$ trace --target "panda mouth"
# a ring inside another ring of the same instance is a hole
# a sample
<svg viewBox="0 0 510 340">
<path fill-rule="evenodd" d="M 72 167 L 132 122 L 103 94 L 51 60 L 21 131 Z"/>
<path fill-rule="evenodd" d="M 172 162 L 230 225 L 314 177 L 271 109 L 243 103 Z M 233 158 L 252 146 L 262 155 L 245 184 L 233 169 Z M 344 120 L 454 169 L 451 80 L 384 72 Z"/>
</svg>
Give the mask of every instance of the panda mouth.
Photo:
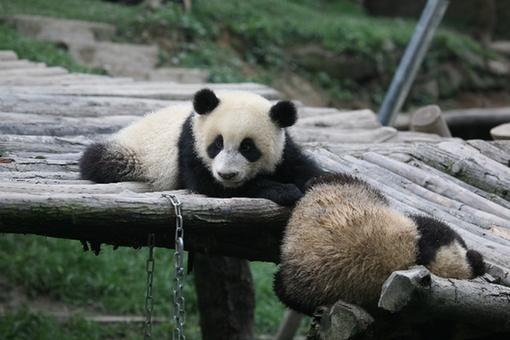
<svg viewBox="0 0 510 340">
<path fill-rule="evenodd" d="M 236 180 L 232 179 L 232 180 L 221 179 L 217 179 L 219 183 L 225 187 L 230 188 L 234 188 L 242 186 L 242 185 L 244 182 L 243 181 L 238 179 Z"/>
</svg>

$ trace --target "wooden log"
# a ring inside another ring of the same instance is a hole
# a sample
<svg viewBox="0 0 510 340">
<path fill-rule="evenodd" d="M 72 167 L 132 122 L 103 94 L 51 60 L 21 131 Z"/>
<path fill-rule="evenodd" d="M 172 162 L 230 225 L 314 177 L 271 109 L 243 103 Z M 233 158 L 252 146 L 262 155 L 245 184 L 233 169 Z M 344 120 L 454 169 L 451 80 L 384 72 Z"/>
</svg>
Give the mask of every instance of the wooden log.
<svg viewBox="0 0 510 340">
<path fill-rule="evenodd" d="M 100 134 L 112 134 L 118 131 L 127 124 L 99 124 L 83 123 L 74 125 L 66 123 L 58 123 L 58 124 L 34 122 L 29 123 L 27 122 L 0 122 L 0 133 L 22 136 L 22 135 L 41 136 L 57 136 L 61 137 L 68 136 L 74 136 Z"/>
<path fill-rule="evenodd" d="M 146 245 L 147 233 L 155 233 L 157 247 L 174 248 L 175 214 L 169 200 L 160 193 L 150 193 L 140 194 L 125 192 L 121 195 L 73 194 L 25 194 L 2 192 L 0 196 L 0 232 L 37 234 L 55 237 L 89 241 L 93 246 L 103 243 L 118 246 L 140 247 Z M 203 252 L 260 261 L 279 262 L 279 246 L 284 225 L 290 213 L 290 209 L 276 204 L 268 200 L 240 198 L 219 199 L 187 194 L 182 191 L 173 192 L 181 200 L 184 225 L 186 250 Z M 260 213 L 264 211 L 264 223 L 261 224 Z"/>
<path fill-rule="evenodd" d="M 27 74 L 23 75 L 3 75 L 0 79 L 0 86 L 30 86 L 53 85 L 58 84 L 62 86 L 77 85 L 91 85 L 95 84 L 100 85 L 109 84 L 112 86 L 123 84 L 132 83 L 134 79 L 125 77 L 110 77 L 98 75 L 74 73 L 56 73 L 54 74 L 42 74 L 36 77 Z"/>
<path fill-rule="evenodd" d="M 84 151 L 85 147 L 102 136 L 97 136 L 93 139 L 82 136 L 64 137 L 38 136 L 20 136 L 16 135 L 0 134 L 0 152 L 4 153 L 7 149 L 10 152 L 20 151 L 48 153 L 59 153 L 80 152 Z M 1 164 L 0 167 L 0 172 L 1 171 Z"/>
<path fill-rule="evenodd" d="M 473 186 L 464 182 L 422 162 L 407 154 L 396 154 L 391 155 L 392 158 L 400 161 L 410 166 L 423 170 L 431 175 L 444 180 L 455 185 L 465 189 L 472 193 L 484 198 L 507 209 L 510 209 L 510 202 L 492 193 L 489 193 L 479 188 Z"/>
<path fill-rule="evenodd" d="M 459 143 L 446 142 L 435 145 L 418 144 L 411 154 L 418 159 L 422 160 L 428 164 L 435 167 L 483 190 L 497 194 L 505 199 L 510 200 L 510 168 L 507 167 L 483 155 L 475 149 Z"/>
<path fill-rule="evenodd" d="M 149 184 L 142 182 L 126 182 L 102 184 L 93 184 L 89 181 L 84 181 L 80 184 L 77 183 L 73 184 L 51 183 L 51 184 L 46 183 L 8 182 L 0 181 L 0 192 L 6 193 L 47 194 L 119 194 L 125 191 L 140 193 L 151 191 L 151 188 Z"/>
<path fill-rule="evenodd" d="M 412 116 L 410 124 L 410 130 L 415 131 L 429 133 L 433 133 L 438 135 L 442 137 L 452 137 L 451 133 L 441 113 L 441 109 L 436 105 L 429 105 L 420 108 L 415 111 Z"/>
<path fill-rule="evenodd" d="M 492 143 L 482 140 L 467 140 L 466 143 L 470 146 L 474 147 L 482 154 L 506 166 L 509 166 L 510 156 L 510 141 L 505 141 L 498 143 Z M 507 151 L 504 149 L 505 143 L 508 147 Z"/>
<path fill-rule="evenodd" d="M 360 335 L 365 333 L 374 322 L 374 318 L 366 311 L 362 308 L 356 305 L 350 304 L 340 300 L 332 306 L 322 306 L 317 309 L 306 340 L 346 340 L 355 338 Z"/>
<path fill-rule="evenodd" d="M 139 98 L 124 98 L 108 96 L 82 96 L 78 97 L 59 95 L 15 94 L 7 94 L 0 92 L 0 111 L 7 112 L 23 113 L 24 114 L 51 115 L 71 117 L 103 117 L 113 115 L 132 115 L 141 116 L 146 113 L 156 109 L 181 102 L 181 101 L 149 99 Z"/>
<path fill-rule="evenodd" d="M 457 185 L 439 177 L 431 175 L 431 174 L 419 169 L 397 161 L 386 156 L 383 156 L 373 152 L 369 152 L 363 155 L 363 159 L 378 165 L 415 183 L 422 187 L 444 196 L 466 204 L 472 207 L 495 215 L 505 219 L 510 220 L 510 211 L 499 205 L 483 198 Z"/>
<path fill-rule="evenodd" d="M 299 109 L 300 117 L 296 126 L 301 127 L 339 128 L 342 129 L 376 129 L 381 127 L 381 125 L 377 120 L 375 113 L 368 109 L 364 110 L 346 111 L 341 111 L 337 110 L 332 113 L 330 109 L 325 113 L 313 116 L 302 117 L 301 112 L 305 109 Z"/>
<path fill-rule="evenodd" d="M 42 67 L 46 67 L 46 64 L 38 62 L 33 62 L 26 60 L 20 60 L 16 59 L 8 60 L 1 60 L 0 58 L 0 72 L 2 72 L 2 70 L 11 69 L 24 69 Z"/>
<path fill-rule="evenodd" d="M 490 132 L 491 135 L 494 140 L 510 140 L 510 123 L 506 123 L 497 126 L 491 129 Z"/>
<path fill-rule="evenodd" d="M 409 154 L 414 147 L 414 144 L 404 143 L 339 143 L 317 142 L 310 142 L 306 143 L 301 143 L 304 149 L 308 151 L 311 156 L 320 149 L 326 150 L 337 156 L 351 155 L 351 156 L 359 158 L 365 153 L 371 151 L 376 152 L 382 155 L 388 155 L 396 153 L 405 154 Z"/>
<path fill-rule="evenodd" d="M 493 339 L 507 338 L 510 333 L 508 299 L 510 288 L 486 282 L 482 279 L 472 280 L 459 280 L 440 278 L 430 273 L 425 267 L 417 266 L 407 270 L 394 272 L 383 285 L 379 303 L 380 310 L 373 309 L 371 315 L 362 308 L 339 301 L 331 307 L 322 306 L 317 309 L 307 340 L 354 339 L 413 339 L 417 338 L 444 339 L 470 339 L 474 338 Z"/>
<path fill-rule="evenodd" d="M 480 281 L 447 279 L 438 277 L 430 273 L 425 267 L 420 266 L 409 270 L 394 272 L 383 285 L 378 306 L 393 313 L 400 312 L 407 314 L 416 314 L 448 320 L 453 320 L 474 325 L 482 328 L 489 329 L 495 333 L 510 332 L 510 310 L 509 306 L 510 288 L 504 286 L 486 283 Z"/>
<path fill-rule="evenodd" d="M 157 99 L 178 100 L 187 100 L 191 99 L 194 93 L 203 88 L 207 87 L 213 90 L 241 90 L 256 93 L 266 98 L 275 100 L 280 98 L 279 93 L 273 89 L 263 85 L 252 83 L 212 84 L 179 84 L 168 82 L 138 82 L 130 84 L 123 84 L 118 86 L 102 85 L 78 85 L 62 86 L 58 85 L 48 86 L 11 86 L 6 89 L 6 94 L 32 94 L 80 96 L 108 96 Z"/>
<path fill-rule="evenodd" d="M 337 129 L 311 128 L 293 127 L 290 128 L 291 134 L 295 139 L 295 140 L 301 143 L 306 142 L 319 142 L 342 143 L 348 143 L 352 142 L 359 143 L 377 143 L 386 141 L 398 132 L 392 127 L 379 127 L 381 128 L 367 130 L 363 129 L 347 129 L 343 130 Z"/>
<path fill-rule="evenodd" d="M 0 180 L 5 181 L 20 181 L 42 183 L 49 183 L 47 184 L 56 183 L 64 183 L 67 181 L 71 183 L 77 184 L 80 177 L 79 172 L 70 172 L 66 171 L 56 172 L 39 172 L 41 171 L 33 172 L 28 171 L 24 172 L 16 171 L 11 172 L 7 171 L 0 171 Z M 1 165 L 0 170 L 2 170 Z"/>
<path fill-rule="evenodd" d="M 400 131 L 389 139 L 384 142 L 389 143 L 437 143 L 445 140 L 444 138 L 434 134 L 420 132 L 410 131 Z M 461 140 L 456 138 L 455 138 L 452 140 Z"/>
<path fill-rule="evenodd" d="M 70 72 L 66 69 L 61 67 L 37 67 L 33 68 L 11 69 L 4 69 L 0 70 L 0 75 L 3 77 L 46 77 L 50 76 L 67 74 Z"/>
</svg>

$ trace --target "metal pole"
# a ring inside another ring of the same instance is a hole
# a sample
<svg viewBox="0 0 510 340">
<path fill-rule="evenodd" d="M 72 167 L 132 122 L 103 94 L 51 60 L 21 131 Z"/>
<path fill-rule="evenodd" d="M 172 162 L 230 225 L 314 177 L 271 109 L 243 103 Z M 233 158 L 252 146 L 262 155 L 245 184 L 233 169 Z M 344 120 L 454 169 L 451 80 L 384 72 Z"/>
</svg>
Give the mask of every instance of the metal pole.
<svg viewBox="0 0 510 340">
<path fill-rule="evenodd" d="M 419 20 L 412 38 L 408 45 L 382 104 L 378 114 L 378 119 L 381 124 L 387 126 L 393 125 L 398 112 L 401 108 L 406 98 L 417 73 L 434 35 L 448 7 L 450 0 L 428 0 Z"/>
</svg>

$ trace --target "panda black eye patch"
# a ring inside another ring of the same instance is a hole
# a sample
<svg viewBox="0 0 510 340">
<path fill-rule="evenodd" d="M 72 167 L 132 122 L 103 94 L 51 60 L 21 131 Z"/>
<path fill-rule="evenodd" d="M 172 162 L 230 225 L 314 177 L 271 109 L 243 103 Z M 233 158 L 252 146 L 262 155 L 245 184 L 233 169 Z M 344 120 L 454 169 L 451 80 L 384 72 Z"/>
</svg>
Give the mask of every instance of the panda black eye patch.
<svg viewBox="0 0 510 340">
<path fill-rule="evenodd" d="M 210 158 L 213 159 L 216 157 L 223 148 L 223 139 L 222 135 L 217 135 L 214 140 L 207 148 L 207 153 Z"/>
<path fill-rule="evenodd" d="M 239 149 L 240 153 L 250 162 L 254 162 L 258 160 L 261 157 L 262 153 L 256 146 L 254 141 L 250 138 L 245 138 L 241 143 Z"/>
</svg>

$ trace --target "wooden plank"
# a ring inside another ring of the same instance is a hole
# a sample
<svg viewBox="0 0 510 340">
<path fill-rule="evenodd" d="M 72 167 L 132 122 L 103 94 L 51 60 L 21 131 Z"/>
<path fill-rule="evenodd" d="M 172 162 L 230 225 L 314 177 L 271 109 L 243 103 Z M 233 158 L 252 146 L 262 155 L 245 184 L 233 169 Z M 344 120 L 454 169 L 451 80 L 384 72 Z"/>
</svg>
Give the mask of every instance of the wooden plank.
<svg viewBox="0 0 510 340">
<path fill-rule="evenodd" d="M 38 67 L 34 68 L 12 69 L 4 69 L 0 70 L 0 77 L 9 77 L 16 76 L 27 77 L 25 76 L 34 77 L 48 76 L 55 75 L 67 74 L 70 72 L 66 69 L 61 67 Z"/>
<path fill-rule="evenodd" d="M 41 183 L 15 182 L 10 182 L 0 181 L 0 192 L 7 193 L 43 194 L 109 194 L 119 194 L 125 191 L 140 193 L 151 191 L 151 188 L 149 184 L 141 182 L 127 182 L 103 184 L 93 184 L 88 181 L 79 181 L 83 184 L 69 184 L 55 183 L 51 184 Z"/>
<path fill-rule="evenodd" d="M 18 171 L 3 171 L 0 164 L 0 180 L 4 181 L 17 182 L 21 181 L 23 182 L 48 183 L 71 183 L 78 184 L 80 181 L 80 176 L 78 172 L 72 172 L 66 171 L 54 172 L 48 171 L 44 172 L 38 171 L 26 171 L 22 172 Z"/>
<path fill-rule="evenodd" d="M 510 168 L 503 165 L 482 154 L 474 148 L 458 143 L 445 142 L 434 145 L 420 144 L 413 150 L 413 156 L 468 183 L 489 192 L 495 193 L 505 199 L 510 200 Z"/>
<path fill-rule="evenodd" d="M 261 95 L 269 99 L 280 99 L 279 93 L 273 89 L 263 85 L 252 83 L 210 84 L 179 84 L 168 82 L 138 82 L 131 84 L 125 84 L 117 86 L 103 85 L 78 85 L 62 86 L 58 85 L 48 86 L 12 86 L 5 89 L 6 94 L 33 94 L 80 96 L 110 96 L 159 99 L 176 100 L 189 100 L 195 92 L 205 87 L 215 90 L 239 90 L 253 92 Z"/>
<path fill-rule="evenodd" d="M 464 182 L 441 171 L 437 169 L 432 167 L 427 164 L 416 159 L 408 154 L 399 154 L 391 154 L 390 157 L 405 163 L 410 166 L 418 168 L 423 170 L 436 177 L 441 178 L 465 189 L 472 193 L 477 195 L 506 208 L 506 209 L 510 209 L 510 202 L 498 196 L 473 186 Z"/>
<path fill-rule="evenodd" d="M 498 145 L 508 145 L 510 149 L 510 145 L 510 142 L 496 143 L 489 143 L 485 141 L 481 140 L 469 140 L 465 142 L 471 146 L 475 148 L 482 154 L 506 166 L 510 165 L 509 164 L 510 158 L 510 150 L 505 151 L 498 147 Z"/>
<path fill-rule="evenodd" d="M 89 74 L 72 73 L 62 74 L 58 73 L 56 74 L 41 75 L 36 77 L 29 75 L 3 75 L 0 79 L 0 86 L 30 86 L 53 85 L 58 84 L 63 86 L 76 85 L 87 85 L 102 84 L 100 85 L 108 84 L 115 85 L 128 84 L 133 82 L 133 78 L 121 77 L 116 78 Z"/>
<path fill-rule="evenodd" d="M 111 134 L 116 132 L 130 123 L 140 118 L 136 116 L 115 116 L 111 115 L 106 117 L 98 118 L 94 117 L 74 118 L 47 115 L 43 116 L 38 115 L 0 112 L 0 133 L 20 136 L 25 135 L 66 136 L 97 134 Z"/>
<path fill-rule="evenodd" d="M 510 308 L 508 308 L 508 297 L 510 293 L 510 288 L 479 281 L 448 279 L 439 277 L 432 274 L 424 267 L 420 266 L 406 271 L 395 271 L 384 284 L 379 302 L 379 306 L 393 313 L 400 311 L 411 314 L 426 316 L 433 315 L 442 319 L 459 321 L 475 325 L 496 332 L 510 331 Z"/>
<path fill-rule="evenodd" d="M 0 111 L 6 112 L 29 113 L 40 115 L 54 115 L 74 117 L 100 117 L 112 115 L 137 115 L 141 116 L 146 113 L 165 106 L 181 103 L 183 101 L 162 100 L 139 98 L 127 98 L 106 96 L 102 97 L 92 96 L 82 96 L 78 97 L 58 95 L 19 94 L 6 94 L 0 90 Z"/>
<path fill-rule="evenodd" d="M 80 152 L 84 150 L 86 146 L 93 143 L 94 139 L 89 138 L 82 136 L 61 137 L 43 136 L 20 136 L 16 135 L 0 134 L 0 154 L 7 151 L 11 152 L 20 151 L 48 153 L 61 153 Z M 100 138 L 100 136 L 96 136 L 95 137 Z"/>
<path fill-rule="evenodd" d="M 307 108 L 299 108 L 299 115 L 300 117 L 296 125 L 298 127 L 309 127 L 330 128 L 353 129 L 376 129 L 381 127 L 381 124 L 377 121 L 376 116 L 371 110 L 340 111 L 328 109 L 325 113 L 320 113 L 316 115 L 310 115 L 310 113 L 302 114 L 303 111 L 306 112 L 311 110 Z"/>
<path fill-rule="evenodd" d="M 363 155 L 363 159 L 386 169 L 407 179 L 408 179 L 422 187 L 444 196 L 466 204 L 476 209 L 490 213 L 510 221 L 510 210 L 507 209 L 493 202 L 483 198 L 457 185 L 439 177 L 433 175 L 423 170 L 416 168 L 382 155 L 373 152 L 369 152 Z"/>
<path fill-rule="evenodd" d="M 2 70 L 9 69 L 25 69 L 29 68 L 46 67 L 46 64 L 37 62 L 33 62 L 26 60 L 20 60 L 16 59 L 8 60 L 4 60 L 0 59 L 0 72 L 2 72 Z"/>
<path fill-rule="evenodd" d="M 306 128 L 290 127 L 291 134 L 295 139 L 295 140 L 301 143 L 318 142 L 341 143 L 377 143 L 386 141 L 398 132 L 393 127 L 379 127 L 381 128 L 367 130 L 363 129 L 334 129 L 312 128 Z"/>
<path fill-rule="evenodd" d="M 168 199 L 157 193 L 110 195 L 84 194 L 38 194 L 1 193 L 0 198 L 0 232 L 35 234 L 88 241 L 93 247 L 102 243 L 120 246 L 140 247 L 145 245 L 148 233 L 156 233 L 156 246 L 174 248 L 175 219 L 174 211 Z M 291 209 L 276 204 L 268 200 L 240 198 L 218 199 L 186 194 L 181 191 L 170 192 L 177 195 L 181 201 L 185 230 L 185 248 L 189 250 L 262 261 L 279 262 L 279 245 L 282 231 Z M 264 211 L 264 224 L 260 223 L 260 211 Z"/>
</svg>

